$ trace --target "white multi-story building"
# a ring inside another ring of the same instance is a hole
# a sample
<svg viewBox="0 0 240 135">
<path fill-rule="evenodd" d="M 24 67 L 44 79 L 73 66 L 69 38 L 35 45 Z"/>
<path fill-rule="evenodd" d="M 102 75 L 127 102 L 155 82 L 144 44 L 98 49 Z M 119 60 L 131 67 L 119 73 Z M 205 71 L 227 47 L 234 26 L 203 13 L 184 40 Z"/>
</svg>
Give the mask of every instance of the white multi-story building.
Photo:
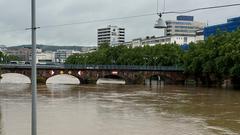
<svg viewBox="0 0 240 135">
<path fill-rule="evenodd" d="M 201 30 L 197 30 L 196 33 L 196 42 L 201 41 L 205 40 L 204 39 L 204 33 L 203 35 L 204 31 L 203 29 L 199 29 Z"/>
<path fill-rule="evenodd" d="M 196 31 L 200 29 L 203 29 L 205 27 L 205 23 L 194 21 L 194 17 L 192 16 L 177 16 L 177 20 L 170 20 L 166 21 L 167 27 L 165 30 L 165 36 L 196 36 Z"/>
<path fill-rule="evenodd" d="M 36 60 L 37 64 L 45 64 L 54 63 L 55 61 L 55 56 L 54 52 L 38 52 L 36 55 Z"/>
<path fill-rule="evenodd" d="M 125 28 L 121 28 L 117 26 L 115 26 L 109 25 L 109 26 L 105 28 L 101 28 L 97 30 L 98 32 L 98 45 L 101 45 L 103 43 L 109 43 L 110 46 L 113 46 L 124 43 L 125 41 Z"/>
<path fill-rule="evenodd" d="M 133 47 L 141 47 L 145 45 L 153 46 L 159 44 L 176 44 L 181 45 L 188 44 L 192 42 L 196 42 L 196 37 L 194 36 L 168 36 L 156 37 L 152 36 L 154 37 L 150 37 L 134 39 L 132 40 L 130 45 Z"/>
<path fill-rule="evenodd" d="M 137 47 L 147 45 L 153 46 L 159 44 L 174 44 L 183 45 L 188 44 L 192 42 L 196 42 L 200 40 L 203 40 L 202 30 L 205 26 L 205 24 L 201 22 L 194 21 L 194 17 L 192 16 L 177 16 L 177 20 L 170 20 L 166 21 L 167 27 L 165 30 L 165 32 L 164 36 L 156 37 L 155 36 L 143 38 L 134 39 L 131 41 L 131 46 L 133 47 Z M 126 44 L 124 43 L 124 45 L 128 45 Z"/>
<path fill-rule="evenodd" d="M 74 54 L 77 54 L 82 53 L 80 51 L 68 50 L 63 49 L 59 49 L 59 51 L 58 49 L 56 53 L 55 51 L 55 62 L 60 63 L 64 63 L 68 57 Z"/>
</svg>

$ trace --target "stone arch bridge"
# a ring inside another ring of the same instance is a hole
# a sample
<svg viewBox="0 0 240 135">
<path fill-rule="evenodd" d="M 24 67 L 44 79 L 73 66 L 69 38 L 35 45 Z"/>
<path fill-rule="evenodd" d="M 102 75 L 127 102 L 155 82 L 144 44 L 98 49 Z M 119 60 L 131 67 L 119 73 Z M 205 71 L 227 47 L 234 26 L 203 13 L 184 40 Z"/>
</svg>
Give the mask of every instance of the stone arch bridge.
<svg viewBox="0 0 240 135">
<path fill-rule="evenodd" d="M 183 69 L 178 67 L 174 67 L 152 66 L 134 66 L 114 65 L 37 65 L 37 76 L 38 80 L 42 80 L 41 83 L 45 83 L 47 79 L 56 75 L 65 74 L 71 75 L 79 79 L 81 83 L 81 84 L 90 83 L 94 83 L 100 78 L 119 78 L 126 81 L 127 84 L 142 84 L 144 83 L 146 79 L 150 79 L 156 77 L 160 78 L 163 80 L 167 80 L 167 83 L 174 84 L 183 84 L 185 80 L 185 75 L 184 77 Z M 22 74 L 31 78 L 31 65 L 8 64 L 1 64 L 0 67 L 0 74 L 13 73 L 15 73 Z"/>
</svg>

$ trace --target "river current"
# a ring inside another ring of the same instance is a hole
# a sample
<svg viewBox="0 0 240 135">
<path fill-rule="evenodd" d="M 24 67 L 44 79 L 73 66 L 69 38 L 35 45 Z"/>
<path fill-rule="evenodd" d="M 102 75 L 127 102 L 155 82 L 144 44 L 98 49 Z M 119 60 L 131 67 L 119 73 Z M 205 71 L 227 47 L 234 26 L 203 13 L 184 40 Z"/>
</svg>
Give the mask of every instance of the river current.
<svg viewBox="0 0 240 135">
<path fill-rule="evenodd" d="M 38 123 L 38 134 L 41 135 L 240 135 L 240 91 L 219 89 L 199 88 L 179 86 L 163 86 L 165 87 L 134 85 L 38 85 L 38 105 L 37 109 Z M 0 135 L 31 135 L 31 98 L 30 85 L 26 84 L 0 84 Z"/>
</svg>

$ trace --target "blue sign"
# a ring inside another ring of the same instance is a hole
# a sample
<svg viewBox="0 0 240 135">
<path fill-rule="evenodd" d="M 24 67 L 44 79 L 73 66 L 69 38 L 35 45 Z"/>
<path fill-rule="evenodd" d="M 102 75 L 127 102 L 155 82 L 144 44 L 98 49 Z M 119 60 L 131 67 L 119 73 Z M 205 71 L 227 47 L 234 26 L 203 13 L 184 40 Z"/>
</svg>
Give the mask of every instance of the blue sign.
<svg viewBox="0 0 240 135">
<path fill-rule="evenodd" d="M 192 16 L 177 16 L 177 20 L 182 21 L 194 21 L 194 17 Z"/>
</svg>

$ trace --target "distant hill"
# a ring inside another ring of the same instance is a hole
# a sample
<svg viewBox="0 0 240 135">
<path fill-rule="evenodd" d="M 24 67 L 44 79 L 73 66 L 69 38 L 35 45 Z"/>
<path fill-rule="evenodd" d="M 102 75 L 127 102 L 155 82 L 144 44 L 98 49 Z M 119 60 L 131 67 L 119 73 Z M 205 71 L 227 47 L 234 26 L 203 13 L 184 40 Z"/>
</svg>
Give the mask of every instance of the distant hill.
<svg viewBox="0 0 240 135">
<path fill-rule="evenodd" d="M 6 48 L 6 45 L 0 45 L 0 48 Z"/>
<path fill-rule="evenodd" d="M 77 51 L 81 51 L 85 48 L 91 48 L 95 46 L 64 46 L 48 45 L 37 45 L 38 50 L 39 49 L 42 49 L 42 51 L 56 51 L 60 49 L 73 50 Z M 10 49 L 27 48 L 31 48 L 31 45 L 19 45 L 21 46 L 17 46 L 7 47 Z"/>
</svg>

